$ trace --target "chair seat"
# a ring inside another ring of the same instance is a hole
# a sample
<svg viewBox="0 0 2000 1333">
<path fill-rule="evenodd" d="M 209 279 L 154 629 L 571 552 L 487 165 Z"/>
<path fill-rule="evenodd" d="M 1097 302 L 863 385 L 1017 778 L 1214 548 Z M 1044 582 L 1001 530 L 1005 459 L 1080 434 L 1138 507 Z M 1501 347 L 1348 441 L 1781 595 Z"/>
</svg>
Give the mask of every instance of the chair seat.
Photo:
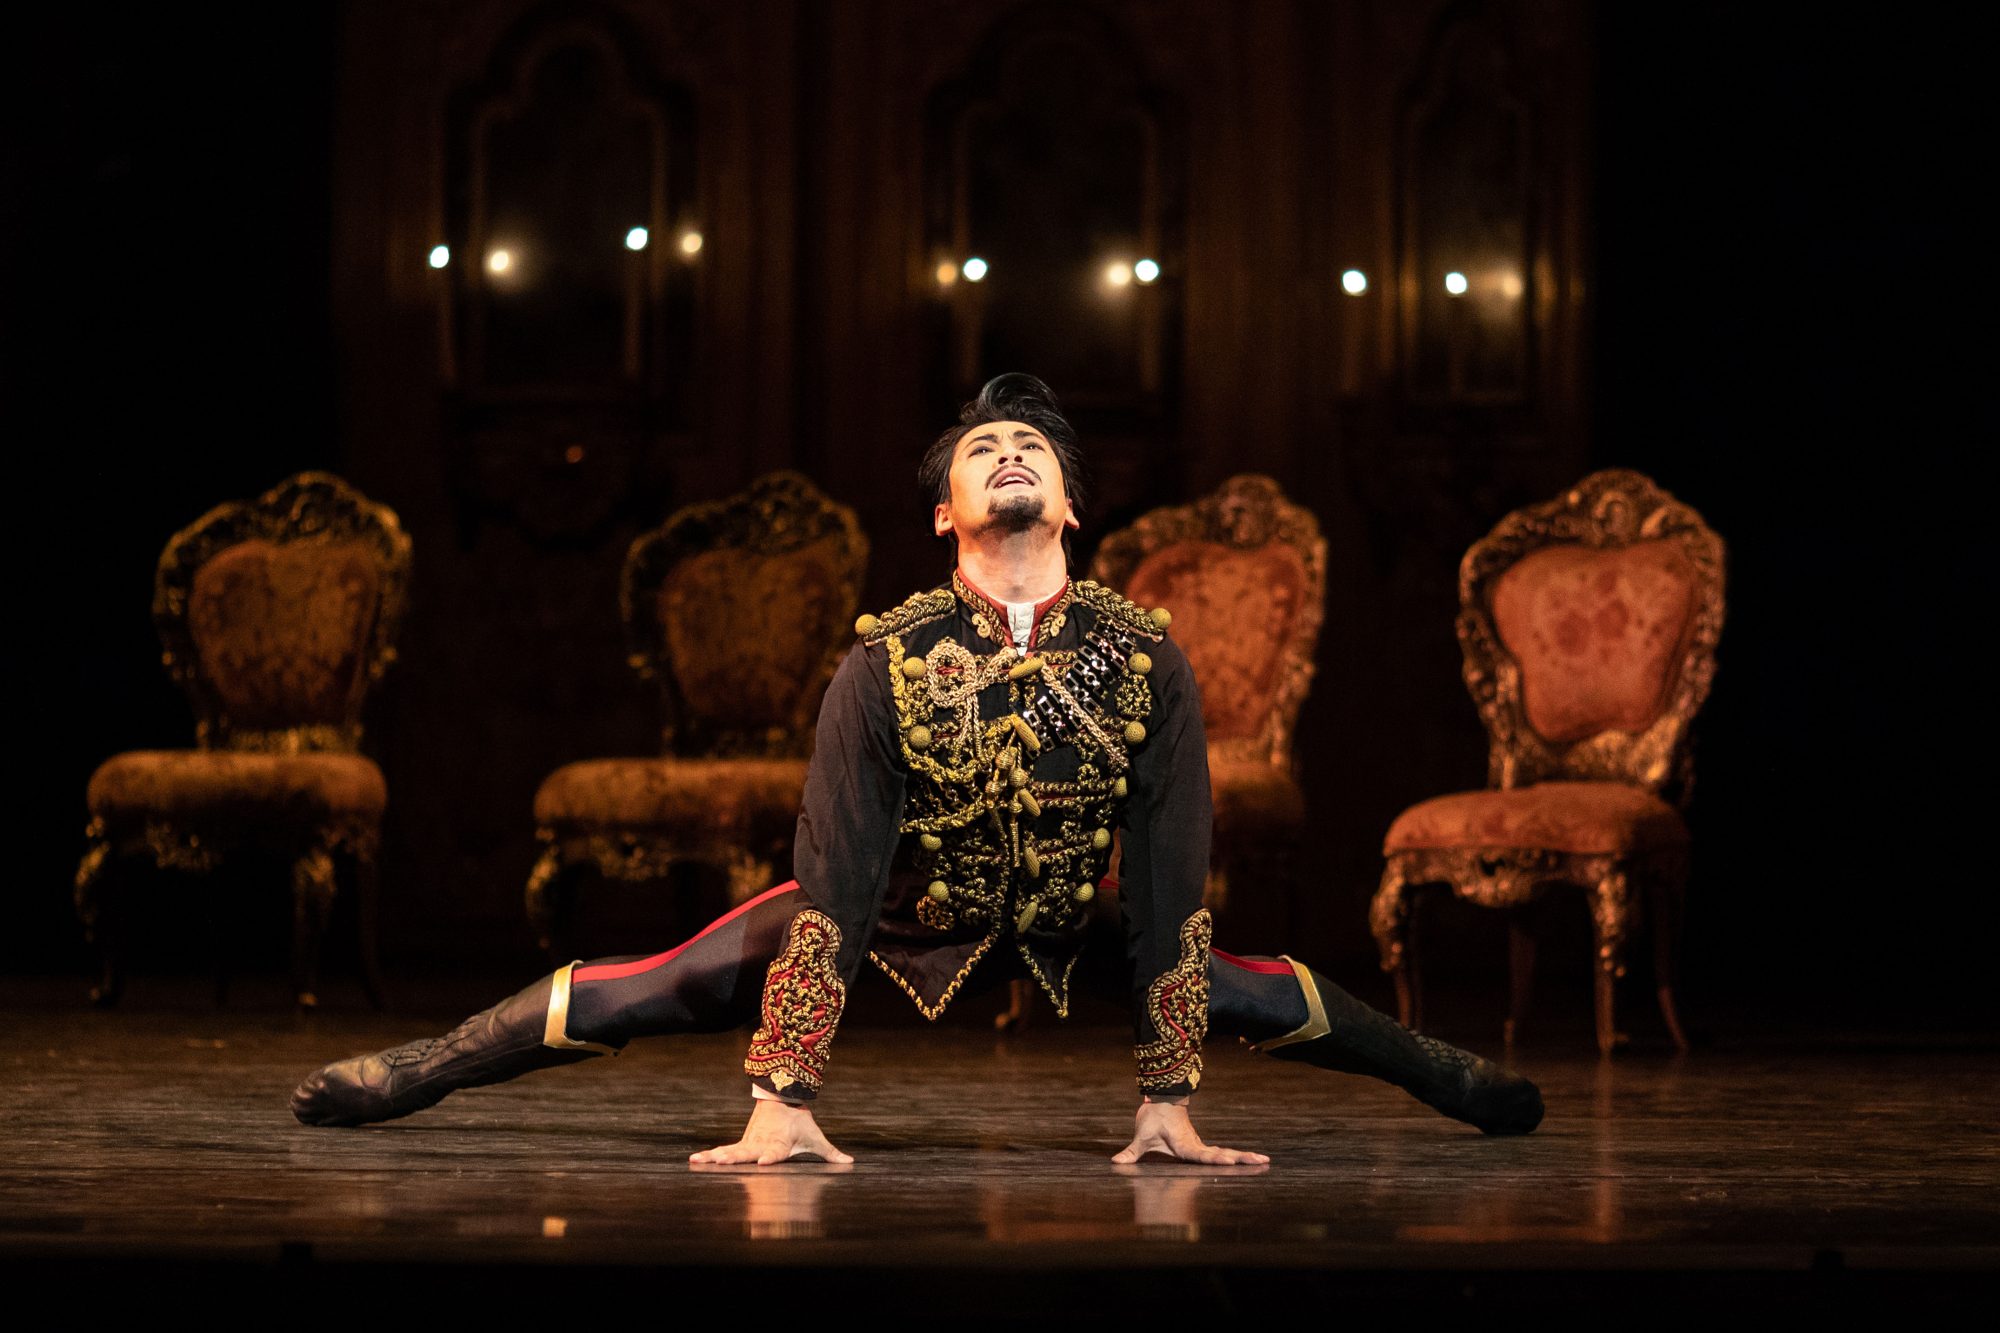
<svg viewBox="0 0 2000 1333">
<path fill-rule="evenodd" d="M 1405 811 L 1393 823 L 1385 839 L 1384 854 L 1421 850 L 1500 848 L 1549 851 L 1586 855 L 1616 854 L 1687 842 L 1687 829 L 1676 809 L 1642 789 L 1615 782 L 1548 782 L 1510 790 L 1457 793 L 1427 800 Z"/>
<path fill-rule="evenodd" d="M 1210 779 L 1215 811 L 1214 822 L 1216 837 L 1236 841 L 1246 837 L 1294 829 L 1304 822 L 1304 800 L 1297 783 L 1284 771 L 1266 762 L 1210 759 Z"/>
<path fill-rule="evenodd" d="M 96 816 L 164 815 L 233 818 L 320 820 L 332 816 L 379 818 L 386 803 L 386 783 L 377 765 L 363 755 L 346 753 L 271 754 L 230 751 L 175 750 L 127 752 L 113 756 L 96 770 L 87 786 L 87 807 Z"/>
<path fill-rule="evenodd" d="M 797 819 L 808 765 L 805 759 L 711 759 L 670 757 L 590 760 L 565 765 L 544 780 L 534 799 L 535 818 L 540 825 L 668 829 L 739 836 L 769 830 L 787 833 Z"/>
</svg>

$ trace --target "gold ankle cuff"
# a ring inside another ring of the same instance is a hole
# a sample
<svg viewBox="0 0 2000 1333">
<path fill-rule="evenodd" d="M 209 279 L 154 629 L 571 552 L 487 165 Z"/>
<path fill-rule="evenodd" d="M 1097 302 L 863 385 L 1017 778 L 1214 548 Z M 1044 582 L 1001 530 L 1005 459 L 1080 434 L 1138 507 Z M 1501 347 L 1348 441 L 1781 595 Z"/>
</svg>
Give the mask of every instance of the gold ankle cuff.
<svg viewBox="0 0 2000 1333">
<path fill-rule="evenodd" d="M 543 1041 L 543 1046 L 565 1049 L 581 1049 L 614 1056 L 618 1054 L 618 1049 L 602 1043 L 574 1040 L 567 1037 L 566 1026 L 572 986 L 571 974 L 579 959 L 555 971 L 553 978 Z"/>
<path fill-rule="evenodd" d="M 1268 1053 L 1283 1046 L 1313 1040 L 1328 1033 L 1330 1028 L 1321 997 L 1309 969 L 1287 955 L 1279 955 L 1290 966 L 1299 982 L 1308 1007 L 1308 1017 L 1306 1022 L 1291 1032 L 1251 1045 L 1250 1050 L 1261 1053 Z"/>
</svg>

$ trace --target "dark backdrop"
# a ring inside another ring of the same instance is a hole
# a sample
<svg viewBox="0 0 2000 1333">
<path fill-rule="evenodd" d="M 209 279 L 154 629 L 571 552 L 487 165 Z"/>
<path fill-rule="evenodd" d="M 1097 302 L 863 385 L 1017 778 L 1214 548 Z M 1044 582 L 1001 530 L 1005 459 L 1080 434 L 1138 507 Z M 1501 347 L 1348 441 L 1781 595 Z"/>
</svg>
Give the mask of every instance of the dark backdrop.
<svg viewBox="0 0 2000 1333">
<path fill-rule="evenodd" d="M 1744 1014 L 1810 1026 L 1990 1024 L 1995 1012 L 1979 923 L 1992 888 L 1979 848 L 1989 780 L 1966 776 L 1990 740 L 1976 627 L 1992 589 L 1974 461 L 1994 437 L 1972 361 L 1992 340 L 1976 320 L 1989 290 L 1957 183 L 1978 162 L 1966 36 L 1919 12 L 1886 8 L 1844 23 L 1763 6 L 1614 6 L 1574 11 L 1596 64 L 1588 110 L 1592 218 L 1584 267 L 1595 312 L 1586 463 L 1640 467 L 1701 510 L 1730 543 L 1730 611 L 1717 686 L 1701 723 L 1686 995 L 1705 1024 Z M 250 495 L 295 469 L 377 459 L 362 484 L 394 496 L 394 469 L 354 440 L 352 354 L 336 336 L 336 141 L 342 18 L 328 6 L 283 5 L 236 17 L 96 9 L 28 52 L 29 107 L 8 147 L 9 431 L 17 461 L 14 642 L 23 761 L 4 959 L 13 972 L 83 972 L 84 952 L 67 904 L 90 769 L 114 750 L 187 743 L 187 709 L 160 669 L 147 610 L 153 561 L 166 537 L 218 499 Z M 1328 622 L 1319 689 L 1366 679 L 1372 641 L 1422 647 L 1416 690 L 1389 725 L 1316 696 L 1306 715 L 1309 776 L 1341 794 L 1323 879 L 1303 885 L 1306 942 L 1374 987 L 1362 912 L 1381 826 L 1408 799 L 1481 780 L 1482 738 L 1457 676 L 1449 571 L 1409 599 L 1379 598 L 1361 627 Z M 517 909 L 519 882 L 450 889 L 390 860 L 391 965 L 405 973 L 441 960 L 508 973 L 534 964 Z M 1339 451 L 1369 448 L 1367 418 L 1335 422 L 1327 440 L 1268 454 L 1287 489 L 1308 498 L 1340 490 Z M 1497 984 L 1502 937 L 1468 917 L 1442 947 L 1472 988 Z M 1233 472 L 1240 441 L 1189 429 L 1180 442 L 1189 486 Z M 370 715 L 391 756 L 425 743 L 394 674 Z M 148 968 L 198 967 L 197 932 L 164 917 Z M 1586 1004 L 1579 905 L 1570 965 L 1546 949 L 1552 993 Z M 428 818 L 450 818 L 449 793 L 407 797 L 390 767 L 394 799 Z M 868 497 L 870 527 L 915 507 L 896 494 Z M 906 581 L 877 559 L 870 596 L 887 599 Z M 794 461 L 827 464 L 805 415 Z M 799 287 L 831 281 L 801 240 Z M 1427 484 L 1476 496 L 1480 480 L 1444 471 Z M 631 750 L 644 746 L 646 701 L 633 687 Z M 1187 395 L 1198 402 L 1210 367 L 1189 359 Z M 276 915 L 264 940 L 275 971 L 284 943 Z M 801 396 L 828 372 L 804 356 Z M 453 933 L 471 900 L 478 941 Z M 1295 294 L 1272 286 L 1251 295 L 1279 307 Z M 808 293 L 801 318 L 835 319 Z M 814 128 L 838 152 L 838 123 Z"/>
</svg>

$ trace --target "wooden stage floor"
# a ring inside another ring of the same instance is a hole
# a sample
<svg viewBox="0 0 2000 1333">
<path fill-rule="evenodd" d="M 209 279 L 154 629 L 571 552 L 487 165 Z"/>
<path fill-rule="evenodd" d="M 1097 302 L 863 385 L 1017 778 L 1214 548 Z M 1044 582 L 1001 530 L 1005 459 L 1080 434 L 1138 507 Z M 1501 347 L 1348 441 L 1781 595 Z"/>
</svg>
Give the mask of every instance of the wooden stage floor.
<svg viewBox="0 0 2000 1333">
<path fill-rule="evenodd" d="M 1211 1141 L 1269 1152 L 1269 1168 L 1113 1167 L 1133 1103 L 1125 1032 L 1050 1025 L 1006 1041 L 971 1026 L 843 1028 L 821 1121 L 856 1164 L 691 1170 L 689 1152 L 733 1139 L 747 1111 L 737 1035 L 639 1043 L 629 1053 L 458 1095 L 419 1117 L 365 1130 L 305 1130 L 284 1106 L 294 1082 L 323 1061 L 442 1029 L 453 1019 L 129 1009 L 108 1014 L 18 1004 L 1 1011 L 0 1265 L 17 1275 L 168 1290 L 228 1273 L 234 1290 L 333 1294 L 386 1272 L 439 1283 L 473 1307 L 512 1308 L 535 1292 L 664 1291 L 661 1282 L 720 1275 L 770 1309 L 806 1314 L 817 1302 L 888 1299 L 910 1315 L 943 1301 L 954 1325 L 1115 1308 L 1158 1315 L 1405 1303 L 1880 1299 L 1902 1305 L 1988 1300 L 2000 1247 L 2000 1056 L 1991 1049 L 1726 1042 L 1683 1059 L 1636 1053 L 1607 1064 L 1568 1044 L 1524 1051 L 1517 1064 L 1542 1083 L 1550 1114 L 1532 1137 L 1490 1140 L 1377 1083 L 1278 1064 L 1216 1042 L 1195 1123 Z"/>
</svg>

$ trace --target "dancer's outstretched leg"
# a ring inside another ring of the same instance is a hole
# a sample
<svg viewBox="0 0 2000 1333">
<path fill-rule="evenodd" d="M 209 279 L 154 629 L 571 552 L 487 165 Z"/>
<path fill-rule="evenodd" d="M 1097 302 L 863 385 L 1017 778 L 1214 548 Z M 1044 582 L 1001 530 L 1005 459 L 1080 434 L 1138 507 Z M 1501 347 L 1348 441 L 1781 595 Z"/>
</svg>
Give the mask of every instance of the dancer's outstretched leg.
<svg viewBox="0 0 2000 1333">
<path fill-rule="evenodd" d="M 1241 1036 L 1276 1059 L 1297 1061 L 1332 1070 L 1368 1075 L 1394 1084 L 1440 1112 L 1496 1135 L 1529 1133 L 1542 1121 L 1544 1104 L 1534 1083 L 1474 1054 L 1412 1031 L 1362 1002 L 1310 968 L 1287 958 L 1249 958 L 1211 949 L 1210 1035 Z"/>
<path fill-rule="evenodd" d="M 331 1064 L 308 1077 L 291 1096 L 292 1111 L 302 1123 L 319 1126 L 352 1126 L 397 1118 L 430 1107 L 454 1090 L 505 1081 L 531 1071 L 616 1052 L 634 1037 L 727 1030 L 755 1017 L 767 966 L 782 946 L 786 927 L 805 899 L 795 882 L 766 892 L 717 920 L 684 944 L 658 955 L 608 959 L 566 966 L 443 1035 Z"/>
</svg>

